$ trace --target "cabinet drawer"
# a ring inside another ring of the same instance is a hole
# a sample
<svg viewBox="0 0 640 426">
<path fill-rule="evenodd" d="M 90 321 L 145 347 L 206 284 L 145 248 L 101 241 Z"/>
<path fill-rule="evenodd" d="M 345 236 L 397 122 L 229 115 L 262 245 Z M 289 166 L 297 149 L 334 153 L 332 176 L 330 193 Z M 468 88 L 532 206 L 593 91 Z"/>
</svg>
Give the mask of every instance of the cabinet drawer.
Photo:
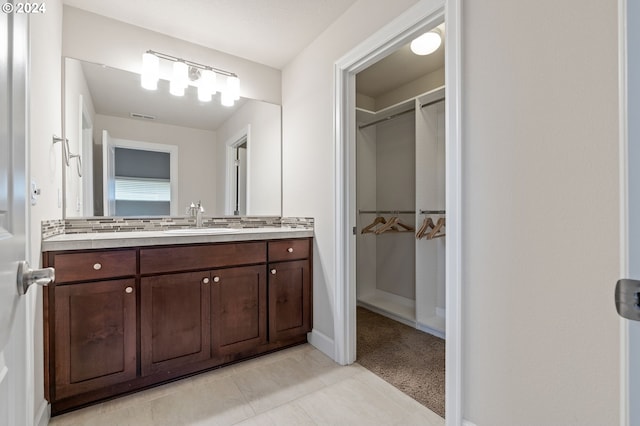
<svg viewBox="0 0 640 426">
<path fill-rule="evenodd" d="M 56 270 L 56 283 L 61 283 L 75 281 L 81 281 L 116 277 L 131 276 L 136 274 L 136 250 L 111 250 L 109 251 L 98 251 L 62 254 L 56 254 L 54 257 L 54 266 Z"/>
<path fill-rule="evenodd" d="M 290 260 L 305 259 L 309 257 L 309 239 L 293 239 L 295 240 L 290 240 L 268 241 L 268 252 L 269 262 Z"/>
<path fill-rule="evenodd" d="M 149 248 L 140 250 L 140 268 L 141 274 L 145 274 L 192 270 L 262 263 L 266 263 L 266 242 L 253 242 L 251 243 L 242 243 L 220 244 L 174 247 Z"/>
</svg>

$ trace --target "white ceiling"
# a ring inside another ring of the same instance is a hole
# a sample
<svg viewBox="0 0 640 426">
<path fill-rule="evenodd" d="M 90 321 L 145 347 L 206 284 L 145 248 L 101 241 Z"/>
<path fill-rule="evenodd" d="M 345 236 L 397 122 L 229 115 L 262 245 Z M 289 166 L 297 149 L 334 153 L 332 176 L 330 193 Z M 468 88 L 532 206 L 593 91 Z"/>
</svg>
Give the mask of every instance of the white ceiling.
<svg viewBox="0 0 640 426">
<path fill-rule="evenodd" d="M 287 64 L 357 0 L 99 0 L 62 0 L 65 4 L 158 32 L 279 69 Z M 138 75 L 114 77 L 115 70 L 105 69 L 86 70 L 97 110 L 102 114 L 126 116 L 131 112 L 154 115 L 162 122 L 196 128 L 215 129 L 219 123 L 213 122 L 208 117 L 216 116 L 223 120 L 234 110 L 226 109 L 214 114 L 209 109 L 220 109 L 215 101 L 205 106 L 196 99 L 189 101 L 189 97 L 160 100 L 169 90 L 163 89 L 153 92 L 141 90 Z M 419 56 L 412 54 L 407 45 L 357 75 L 357 89 L 359 93 L 374 98 L 444 66 L 444 46 L 431 55 Z M 123 79 L 126 86 L 116 92 L 116 79 Z M 182 104 L 176 109 L 169 109 L 178 103 Z"/>
<path fill-rule="evenodd" d="M 158 32 L 276 68 L 280 70 L 308 45 L 353 4 L 354 0 L 150 0 L 62 0 L 65 4 Z"/>
<path fill-rule="evenodd" d="M 422 56 L 418 56 L 411 52 L 410 47 L 410 42 L 386 57 L 357 74 L 356 79 L 356 87 L 358 93 L 374 98 L 415 80 L 440 68 L 444 67 L 444 61 L 445 55 L 444 42 L 433 54 Z"/>
</svg>

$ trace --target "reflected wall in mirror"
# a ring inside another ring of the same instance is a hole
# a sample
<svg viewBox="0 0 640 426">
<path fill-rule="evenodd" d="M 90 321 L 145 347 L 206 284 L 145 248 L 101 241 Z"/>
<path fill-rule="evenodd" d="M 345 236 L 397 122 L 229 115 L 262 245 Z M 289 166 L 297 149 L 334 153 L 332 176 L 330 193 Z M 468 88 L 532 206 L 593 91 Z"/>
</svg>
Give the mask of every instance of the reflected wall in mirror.
<svg viewBox="0 0 640 426">
<path fill-rule="evenodd" d="M 201 201 L 207 215 L 260 215 L 281 216 L 281 106 L 242 97 L 233 107 L 221 107 L 217 94 L 211 102 L 200 102 L 193 86 L 181 98 L 169 94 L 168 81 L 160 80 L 156 92 L 141 88 L 139 74 L 65 57 L 64 66 L 64 130 L 72 155 L 64 177 L 65 218 L 88 216 L 122 216 L 183 215 L 190 203 Z"/>
</svg>

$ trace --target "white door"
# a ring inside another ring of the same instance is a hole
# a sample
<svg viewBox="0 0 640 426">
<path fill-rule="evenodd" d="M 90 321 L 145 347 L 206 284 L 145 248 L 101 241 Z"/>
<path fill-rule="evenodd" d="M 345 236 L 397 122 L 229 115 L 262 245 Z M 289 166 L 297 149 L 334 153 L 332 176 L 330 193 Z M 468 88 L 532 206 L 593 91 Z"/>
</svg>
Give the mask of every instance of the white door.
<svg viewBox="0 0 640 426">
<path fill-rule="evenodd" d="M 103 200 L 104 216 L 111 216 L 115 215 L 116 206 L 115 205 L 115 147 L 107 130 L 103 130 L 102 144 L 103 150 Z"/>
<path fill-rule="evenodd" d="M 627 9 L 626 16 L 628 20 L 626 28 L 627 85 L 626 89 L 627 99 L 627 107 L 626 124 L 628 132 L 628 162 L 627 166 L 628 198 L 628 209 L 627 213 L 628 227 L 628 278 L 640 280 L 640 0 L 627 0 Z M 626 378 L 628 382 L 626 406 L 628 418 L 624 424 L 631 426 L 640 425 L 640 321 L 623 320 L 628 336 L 628 341 L 626 359 Z"/>
<path fill-rule="evenodd" d="M 28 401 L 27 395 L 28 367 L 25 356 L 26 346 L 26 299 L 18 294 L 16 282 L 18 263 L 26 258 L 26 178 L 26 102 L 27 44 L 28 28 L 26 15 L 1 13 L 0 18 L 0 202 L 0 425 L 26 425 L 33 421 L 27 413 Z"/>
</svg>

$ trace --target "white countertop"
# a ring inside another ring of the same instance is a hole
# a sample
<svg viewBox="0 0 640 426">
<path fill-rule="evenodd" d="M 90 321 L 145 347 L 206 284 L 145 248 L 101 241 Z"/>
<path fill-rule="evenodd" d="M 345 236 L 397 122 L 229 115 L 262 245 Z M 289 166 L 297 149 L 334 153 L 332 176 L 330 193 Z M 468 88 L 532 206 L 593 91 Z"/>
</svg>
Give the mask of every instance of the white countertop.
<svg viewBox="0 0 640 426">
<path fill-rule="evenodd" d="M 280 239 L 313 237 L 313 230 L 309 229 L 282 227 L 266 227 L 260 228 L 225 229 L 213 234 L 202 234 L 196 233 L 180 234 L 173 231 L 108 232 L 64 234 L 51 237 L 42 241 L 42 251 L 80 250 L 164 245 L 245 241 Z M 207 227 L 202 232 L 207 232 Z"/>
</svg>

